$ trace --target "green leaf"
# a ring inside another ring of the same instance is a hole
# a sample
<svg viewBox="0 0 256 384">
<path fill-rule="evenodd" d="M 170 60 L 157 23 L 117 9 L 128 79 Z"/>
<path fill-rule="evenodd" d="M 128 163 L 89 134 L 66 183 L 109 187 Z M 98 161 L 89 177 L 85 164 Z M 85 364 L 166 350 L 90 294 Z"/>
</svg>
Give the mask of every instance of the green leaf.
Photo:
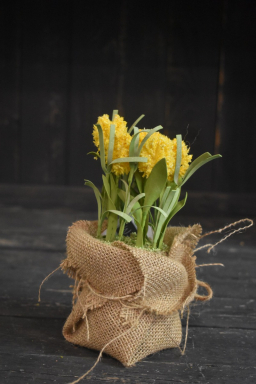
<svg viewBox="0 0 256 384">
<path fill-rule="evenodd" d="M 150 210 L 149 212 L 149 217 L 150 221 L 149 219 L 149 224 L 153 229 L 154 231 L 155 229 L 155 221 L 153 216 Z"/>
<path fill-rule="evenodd" d="M 110 165 L 111 162 L 113 157 L 114 144 L 115 138 L 115 124 L 111 124 L 110 127 L 110 132 L 109 141 L 108 152 L 107 165 Z"/>
<path fill-rule="evenodd" d="M 139 134 L 142 132 L 149 132 L 152 130 L 148 129 L 144 129 L 140 131 L 137 127 L 134 127 L 134 134 L 131 141 L 129 149 L 129 156 L 131 157 L 135 156 L 138 152 L 139 144 Z"/>
<path fill-rule="evenodd" d="M 149 131 L 148 133 L 144 138 L 141 143 L 138 149 L 138 153 L 137 151 L 136 155 L 139 156 L 142 149 L 142 148 L 151 135 L 156 132 L 164 128 L 160 125 L 150 130 Z M 143 131 L 144 130 L 140 131 L 143 132 Z"/>
<path fill-rule="evenodd" d="M 107 173 L 107 170 L 105 164 L 105 155 L 104 140 L 104 136 L 102 128 L 100 124 L 96 124 L 96 126 L 98 130 L 99 135 L 100 153 L 100 157 L 102 170 L 106 173 Z"/>
<path fill-rule="evenodd" d="M 166 213 L 167 212 L 165 212 L 160 208 L 156 206 L 146 205 L 142 205 L 144 206 L 141 206 L 138 208 L 132 211 L 131 214 L 135 214 L 133 213 L 139 209 L 146 208 L 144 207 L 151 208 L 158 210 L 166 219 L 168 217 Z"/>
<path fill-rule="evenodd" d="M 124 184 L 126 193 L 128 193 L 129 189 L 127 182 L 123 179 L 121 179 L 121 182 Z"/>
<path fill-rule="evenodd" d="M 126 208 L 128 204 L 129 204 L 130 200 L 130 198 L 129 187 L 126 181 L 122 179 L 121 180 L 123 183 L 125 187 L 125 200 L 124 202 Z"/>
<path fill-rule="evenodd" d="M 126 180 L 124 181 L 128 182 L 128 175 L 127 174 L 123 174 L 122 176 L 122 180 Z"/>
<path fill-rule="evenodd" d="M 169 195 L 166 200 L 165 204 L 163 208 L 167 214 L 168 216 L 170 213 L 177 203 L 178 200 L 180 196 L 181 189 L 180 188 L 176 188 L 178 189 L 171 191 Z"/>
<path fill-rule="evenodd" d="M 134 215 L 134 219 L 135 219 L 140 223 L 141 223 L 142 217 L 142 212 L 141 207 L 139 202 L 138 201 L 133 204 L 134 211 L 133 209 Z M 120 189 L 118 191 L 118 195 L 123 203 L 125 204 L 126 200 L 126 192 L 124 190 Z M 131 196 L 129 197 L 135 199 L 133 198 L 135 197 Z M 128 204 L 125 205 L 129 205 L 129 202 Z M 125 211 L 126 213 L 128 212 L 126 211 Z M 128 188 L 128 185 L 127 186 Z M 136 195 L 136 192 L 135 193 Z"/>
<path fill-rule="evenodd" d="M 180 193 L 180 189 L 175 190 L 171 190 L 168 195 L 164 204 L 163 209 L 166 214 L 165 219 L 162 215 L 159 219 L 156 225 L 156 229 L 154 235 L 153 242 L 155 247 L 159 243 L 159 239 L 164 228 L 166 224 L 167 226 L 166 222 L 168 223 L 169 216 L 171 213 L 172 209 L 174 209 L 177 202 L 179 198 Z"/>
<path fill-rule="evenodd" d="M 141 226 L 142 218 L 142 211 L 141 206 L 139 202 L 136 202 L 133 207 L 133 211 L 132 215 L 136 221 L 137 223 L 138 221 Z"/>
<path fill-rule="evenodd" d="M 137 186 L 140 193 L 144 192 L 143 191 L 144 184 L 144 180 L 141 173 L 137 170 L 134 175 Z"/>
<path fill-rule="evenodd" d="M 102 212 L 106 211 L 108 208 L 108 198 L 107 193 L 104 186 L 103 184 L 101 192 L 102 198 Z"/>
<path fill-rule="evenodd" d="M 135 127 L 134 130 L 135 139 L 134 146 L 134 151 L 132 156 L 134 156 L 135 153 L 137 153 L 137 150 L 139 146 L 139 135 L 140 131 L 139 128 Z"/>
<path fill-rule="evenodd" d="M 170 221 L 179 210 L 183 208 L 186 203 L 187 198 L 187 194 L 186 192 L 185 198 L 177 203 L 175 208 L 174 208 L 166 221 L 161 233 L 159 241 L 159 248 L 161 248 L 163 243 L 164 236 L 166 231 L 166 229 Z"/>
<path fill-rule="evenodd" d="M 209 153 L 208 152 L 200 156 L 190 164 L 190 165 L 181 183 L 181 185 L 184 185 L 191 176 L 200 168 L 205 164 L 217 158 L 223 157 L 222 156 L 218 154 L 213 156 Z"/>
<path fill-rule="evenodd" d="M 110 173 L 110 190 L 111 190 L 110 194 L 111 200 L 112 200 L 114 204 L 116 204 L 117 192 L 117 188 L 116 183 L 114 177 L 112 173 Z"/>
<path fill-rule="evenodd" d="M 167 198 L 171 190 L 172 190 L 171 187 L 168 186 L 164 189 L 163 190 L 164 192 L 162 198 L 161 197 L 160 207 L 163 208 Z"/>
<path fill-rule="evenodd" d="M 174 181 L 178 186 L 179 175 L 181 163 L 182 157 L 182 136 L 180 135 L 176 135 L 177 145 L 176 161 L 174 177 Z"/>
<path fill-rule="evenodd" d="M 128 214 L 130 213 L 133 207 L 138 201 L 139 200 L 146 195 L 144 194 L 146 193 L 142 193 L 138 195 L 132 199 L 132 200 L 127 207 L 126 212 Z"/>
<path fill-rule="evenodd" d="M 110 242 L 114 240 L 116 235 L 118 222 L 118 217 L 113 213 L 108 211 L 108 221 L 107 226 L 106 241 L 110 241 Z"/>
<path fill-rule="evenodd" d="M 129 157 L 134 157 L 135 154 L 139 145 L 139 129 L 136 127 L 134 127 L 134 135 L 131 141 L 129 149 Z M 132 184 L 133 176 L 138 167 L 138 163 L 130 163 L 130 171 L 128 179 L 129 185 L 131 185 Z"/>
<path fill-rule="evenodd" d="M 125 213 L 117 210 L 109 210 L 106 212 L 114 213 L 114 214 L 119 216 L 128 222 L 132 221 L 132 217 L 131 217 Z M 104 215 L 106 213 L 105 211 Z"/>
<path fill-rule="evenodd" d="M 170 220 L 176 215 L 178 211 L 184 207 L 186 203 L 188 194 L 186 192 L 185 198 L 177 203 L 175 208 L 172 210 L 171 214 L 168 218 L 168 224 Z"/>
<path fill-rule="evenodd" d="M 166 200 L 170 194 L 171 190 L 171 187 L 166 187 L 165 189 L 164 187 L 160 195 L 160 202 L 159 206 L 166 212 L 169 206 L 168 204 L 166 209 Z M 156 224 L 156 228 L 158 225 L 158 223 L 160 219 L 160 212 L 158 212 L 155 222 Z"/>
<path fill-rule="evenodd" d="M 138 247 L 142 247 L 143 245 L 143 230 L 141 226 L 141 223 L 134 218 L 135 221 L 137 225 L 137 235 L 136 246 Z"/>
<path fill-rule="evenodd" d="M 118 189 L 118 195 L 123 203 L 125 203 L 126 193 L 123 189 Z"/>
<path fill-rule="evenodd" d="M 128 133 L 131 133 L 133 129 L 138 123 L 145 115 L 143 113 L 132 125 L 128 131 Z"/>
<path fill-rule="evenodd" d="M 87 155 L 92 155 L 98 157 L 96 158 L 100 158 L 100 156 L 97 152 L 91 151 L 92 152 L 88 152 Z"/>
<path fill-rule="evenodd" d="M 185 180 L 185 179 L 190 172 L 201 163 L 201 162 L 206 160 L 212 156 L 209 152 L 207 152 L 201 155 L 192 162 L 188 168 L 185 175 L 184 174 L 183 180 Z"/>
<path fill-rule="evenodd" d="M 149 210 L 148 206 L 153 206 L 154 202 L 159 198 L 166 184 L 167 178 L 167 169 L 166 160 L 167 159 L 163 158 L 155 165 L 150 174 L 145 184 L 144 191 L 146 195 L 144 201 L 145 206 L 147 206 L 146 209 L 144 207 L 143 212 L 142 227 L 144 230 L 144 227 Z M 162 213 L 165 217 L 165 212 L 159 208 L 158 211 Z"/>
<path fill-rule="evenodd" d="M 101 215 L 101 202 L 102 198 L 101 194 L 98 189 L 91 181 L 87 180 L 85 180 L 85 185 L 91 187 L 93 190 L 97 201 L 98 211 L 98 221 L 100 221 Z"/>
<path fill-rule="evenodd" d="M 167 184 L 167 186 L 171 187 L 171 189 L 176 189 L 177 186 L 175 182 L 173 181 L 169 181 L 168 179 Z"/>
<path fill-rule="evenodd" d="M 110 197 L 110 187 L 107 177 L 104 175 L 102 175 L 103 184 L 105 188 L 106 194 L 107 192 L 108 197 Z"/>
<path fill-rule="evenodd" d="M 167 217 L 166 211 L 165 213 L 161 208 L 156 206 L 152 206 L 152 208 L 157 210 L 165 217 Z"/>
<path fill-rule="evenodd" d="M 127 162 L 132 163 L 143 162 L 147 162 L 147 158 L 143 157 L 127 157 L 125 158 L 119 158 L 114 160 L 109 164 L 111 165 L 117 163 L 122 163 Z"/>
<path fill-rule="evenodd" d="M 107 205 L 108 209 L 114 209 L 116 208 L 114 203 L 111 198 L 111 191 L 109 183 L 107 177 L 104 175 L 102 175 L 103 183 L 105 190 L 107 194 Z"/>
<path fill-rule="evenodd" d="M 162 158 L 153 168 L 145 184 L 144 190 L 145 194 L 145 198 L 144 203 L 147 206 L 152 206 L 154 203 L 159 197 L 162 191 L 166 184 L 167 178 L 167 170 L 166 159 Z M 148 208 L 143 211 L 144 221 L 148 212 L 149 208 Z"/>
<path fill-rule="evenodd" d="M 115 117 L 118 113 L 118 110 L 113 110 L 112 117 L 112 122 L 113 122 Z"/>
</svg>

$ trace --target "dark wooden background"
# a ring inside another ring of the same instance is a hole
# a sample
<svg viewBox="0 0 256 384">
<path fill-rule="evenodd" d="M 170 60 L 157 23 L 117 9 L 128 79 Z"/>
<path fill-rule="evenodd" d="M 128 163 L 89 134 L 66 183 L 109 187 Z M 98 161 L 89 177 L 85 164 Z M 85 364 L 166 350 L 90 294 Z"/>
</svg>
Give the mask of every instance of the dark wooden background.
<svg viewBox="0 0 256 384">
<path fill-rule="evenodd" d="M 255 51 L 256 29 L 256 2 L 248 0 L 147 1 L 104 1 L 11 0 L 0 2 L 0 182 L 5 183 L 72 185 L 83 185 L 84 178 L 100 183 L 99 164 L 85 154 L 93 148 L 91 129 L 98 116 L 117 108 L 130 124 L 143 112 L 146 116 L 140 126 L 153 127 L 159 124 L 164 125 L 164 133 L 173 137 L 178 133 L 185 135 L 189 123 L 187 141 L 192 143 L 197 135 L 191 150 L 195 157 L 206 151 L 223 154 L 223 158 L 208 166 L 191 180 L 188 188 L 196 190 L 214 190 L 226 192 L 255 192 L 256 92 L 256 58 Z"/>
<path fill-rule="evenodd" d="M 93 149 L 91 131 L 98 116 L 118 108 L 130 125 L 142 112 L 146 115 L 140 126 L 149 128 L 160 124 L 164 126 L 164 133 L 174 138 L 177 133 L 185 134 L 195 157 L 206 151 L 223 154 L 223 158 L 209 164 L 189 181 L 187 188 L 191 190 L 186 209 L 174 218 L 173 225 L 190 225 L 201 222 L 205 233 L 246 217 L 256 218 L 256 160 L 256 0 L 240 0 L 98 1 L 86 0 L 1 0 L 0 5 L 0 322 L 0 382 L 6 384 L 61 383 L 70 382 L 90 368 L 96 360 L 98 353 L 66 342 L 60 332 L 71 307 L 70 280 L 59 271 L 43 288 L 41 305 L 36 304 L 39 284 L 65 257 L 65 238 L 68 226 L 73 222 L 82 219 L 91 220 L 96 218 L 96 205 L 92 190 L 83 186 L 84 177 L 100 184 L 100 164 L 85 154 Z M 115 360 L 105 356 L 88 378 L 92 383 L 164 383 L 255 384 L 256 297 L 255 284 L 255 255 L 256 233 L 255 226 L 222 243 L 210 256 L 203 249 L 198 255 L 198 264 L 221 262 L 227 267 L 198 268 L 198 277 L 212 286 L 215 295 L 211 303 L 193 305 L 190 318 L 186 355 L 181 357 L 175 348 L 157 353 L 130 369 L 125 369 Z M 202 239 L 213 243 L 221 238 L 219 234 L 211 239 Z"/>
</svg>

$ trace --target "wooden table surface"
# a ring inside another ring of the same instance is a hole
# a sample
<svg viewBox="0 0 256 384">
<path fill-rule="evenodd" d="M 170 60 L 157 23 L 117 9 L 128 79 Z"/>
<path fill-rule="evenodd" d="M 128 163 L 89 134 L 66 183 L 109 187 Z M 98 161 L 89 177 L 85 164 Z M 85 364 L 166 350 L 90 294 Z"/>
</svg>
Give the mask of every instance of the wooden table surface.
<svg viewBox="0 0 256 384">
<path fill-rule="evenodd" d="M 67 229 L 74 221 L 81 219 L 93 220 L 96 216 L 93 196 L 84 188 L 9 186 L 0 184 L 0 256 L 1 264 L 0 273 L 1 295 L 0 318 L 0 383 L 16 384 L 35 383 L 69 383 L 89 369 L 97 358 L 98 352 L 75 346 L 67 342 L 62 335 L 62 327 L 71 309 L 71 291 L 69 287 L 72 281 L 59 270 L 44 284 L 40 306 L 37 302 L 38 288 L 44 277 L 58 266 L 65 257 L 65 237 Z M 95 370 L 82 382 L 156 384 L 175 383 L 209 383 L 213 384 L 226 383 L 256 383 L 256 288 L 256 257 L 255 252 L 256 232 L 254 227 L 236 235 L 222 244 L 209 255 L 204 250 L 197 253 L 198 263 L 222 262 L 226 267 L 207 267 L 198 269 L 198 278 L 210 283 L 215 295 L 212 300 L 204 304 L 194 303 L 191 307 L 187 348 L 183 357 L 177 349 L 164 350 L 148 357 L 131 368 L 125 368 L 117 361 L 105 354 Z M 255 195 L 223 195 L 190 193 L 188 206 L 172 223 L 176 225 L 187 225 L 200 222 L 205 232 L 217 228 L 244 217 L 254 218 L 256 214 L 255 205 Z M 213 236 L 212 241 L 220 238 Z"/>
</svg>

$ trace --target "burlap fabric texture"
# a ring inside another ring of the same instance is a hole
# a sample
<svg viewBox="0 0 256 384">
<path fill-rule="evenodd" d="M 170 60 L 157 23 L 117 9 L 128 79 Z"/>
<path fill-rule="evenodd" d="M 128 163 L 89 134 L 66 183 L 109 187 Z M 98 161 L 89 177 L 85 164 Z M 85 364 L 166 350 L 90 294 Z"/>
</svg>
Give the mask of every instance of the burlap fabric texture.
<svg viewBox="0 0 256 384">
<path fill-rule="evenodd" d="M 201 225 L 195 225 L 187 228 L 179 227 L 168 227 L 164 241 L 169 247 L 169 253 L 155 252 L 129 246 L 119 240 L 109 244 L 96 239 L 97 222 L 79 221 L 70 226 L 67 236 L 67 257 L 62 263 L 62 270 L 75 280 L 72 311 L 63 328 L 63 335 L 69 342 L 92 349 L 100 350 L 107 344 L 105 352 L 117 359 L 125 366 L 131 366 L 148 355 L 163 349 L 176 347 L 180 345 L 182 337 L 182 330 L 180 314 L 189 303 L 195 299 L 209 299 L 210 294 L 206 297 L 197 295 L 198 285 L 208 285 L 196 280 L 194 250 L 201 234 Z"/>
</svg>

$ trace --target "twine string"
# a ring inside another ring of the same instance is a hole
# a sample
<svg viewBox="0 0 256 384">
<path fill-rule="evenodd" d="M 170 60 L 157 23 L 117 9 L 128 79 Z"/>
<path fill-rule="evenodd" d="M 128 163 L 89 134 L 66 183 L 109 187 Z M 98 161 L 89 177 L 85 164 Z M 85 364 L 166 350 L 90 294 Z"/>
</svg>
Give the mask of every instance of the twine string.
<svg viewBox="0 0 256 384">
<path fill-rule="evenodd" d="M 187 312 L 186 327 L 186 331 L 184 343 L 183 350 L 181 352 L 182 355 L 186 354 L 185 353 L 187 343 L 188 335 L 189 321 L 190 311 L 189 304 L 187 307 Z"/>
<path fill-rule="evenodd" d="M 74 276 L 75 282 L 73 288 L 72 306 L 73 309 L 76 302 L 76 299 L 78 299 L 78 295 L 77 292 L 78 292 L 77 288 L 79 287 L 80 281 L 78 279 L 78 274 L 76 271 L 75 278 Z M 74 319 L 75 319 L 75 315 L 74 311 L 72 311 L 73 327 L 73 334 L 75 331 L 75 327 L 76 323 Z"/>
<path fill-rule="evenodd" d="M 58 270 L 61 268 L 61 264 L 60 266 L 48 274 L 43 280 L 40 285 L 38 295 L 38 302 L 42 301 L 41 300 L 41 289 L 43 285 L 48 279 L 51 275 L 52 275 Z"/>
<path fill-rule="evenodd" d="M 97 365 L 99 362 L 105 349 L 111 344 L 120 338 L 124 336 L 137 326 L 139 321 L 141 317 L 145 311 L 145 309 L 142 309 L 135 323 L 128 329 L 122 333 L 111 340 L 103 346 L 100 352 L 96 361 L 92 367 L 84 374 L 81 376 L 76 380 L 68 384 L 76 384 L 86 377 Z"/>
<path fill-rule="evenodd" d="M 81 285 L 83 284 L 83 280 L 81 279 L 80 279 L 75 291 L 74 296 L 77 300 L 82 308 L 83 314 L 82 318 L 85 319 L 87 332 L 87 341 L 89 341 L 90 334 L 89 331 L 89 324 L 87 314 L 88 308 L 84 307 L 81 301 L 79 293 Z M 73 325 L 73 332 L 75 332 L 75 322 Z"/>
<path fill-rule="evenodd" d="M 249 219 L 250 218 L 245 218 L 230 224 L 222 228 L 217 230 L 211 231 L 201 236 L 200 239 L 215 233 L 221 233 L 227 229 L 231 228 L 241 223 L 249 222 L 250 224 L 239 228 L 234 230 L 228 234 L 227 234 L 220 240 L 217 243 L 213 244 L 207 244 L 195 249 L 194 253 L 195 252 L 208 247 L 207 253 L 211 253 L 209 252 L 218 245 L 223 242 L 228 238 L 236 233 L 249 228 L 250 227 L 254 225 L 253 220 Z"/>
<path fill-rule="evenodd" d="M 204 264 L 196 265 L 195 268 L 209 266 L 223 266 L 224 268 L 224 264 L 220 263 L 207 263 L 209 264 Z"/>
<path fill-rule="evenodd" d="M 195 297 L 195 300 L 203 301 L 207 301 L 211 299 L 213 295 L 213 292 L 209 284 L 205 282 L 198 280 L 197 281 L 198 286 L 204 287 L 208 293 L 208 295 L 203 295 L 195 294 L 194 299 Z"/>
<path fill-rule="evenodd" d="M 125 296 L 119 296 L 121 297 L 113 296 L 106 296 L 96 292 L 91 286 L 87 280 L 86 282 L 88 287 L 91 292 L 95 295 L 101 298 L 109 300 L 115 300 L 113 301 L 118 300 L 116 301 L 121 300 L 123 300 L 131 298 L 135 297 L 134 296 L 129 294 Z"/>
<path fill-rule="evenodd" d="M 77 379 L 69 384 L 76 384 L 80 382 L 82 380 L 91 372 L 92 372 L 99 362 L 105 349 L 111 344 L 120 338 L 126 335 L 127 334 L 138 325 L 139 321 L 146 309 L 142 309 L 142 310 L 137 318 L 136 322 L 128 329 L 104 345 L 101 350 L 96 361 L 92 367 L 85 373 L 82 375 Z M 178 347 L 182 355 L 184 355 L 186 348 L 188 336 L 188 330 L 189 320 L 190 310 L 188 305 L 187 310 L 186 331 L 183 350 L 180 347 L 175 340 L 173 340 L 174 344 Z"/>
</svg>

